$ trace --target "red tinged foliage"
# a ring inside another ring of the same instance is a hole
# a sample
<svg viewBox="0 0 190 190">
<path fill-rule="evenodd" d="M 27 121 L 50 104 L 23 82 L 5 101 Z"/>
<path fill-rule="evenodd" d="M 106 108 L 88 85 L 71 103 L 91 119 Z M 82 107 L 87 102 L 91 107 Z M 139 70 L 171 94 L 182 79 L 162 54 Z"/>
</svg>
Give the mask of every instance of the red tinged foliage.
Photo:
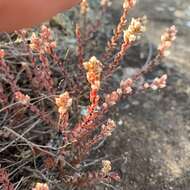
<svg viewBox="0 0 190 190">
<path fill-rule="evenodd" d="M 92 50 L 86 53 L 85 44 L 88 41 L 85 28 L 81 23 L 77 24 L 75 33 L 77 48 L 76 56 L 73 51 L 70 55 L 61 55 L 64 51 L 58 49 L 53 33 L 50 28 L 46 26 L 42 26 L 40 31 L 32 34 L 26 31 L 18 31 L 19 43 L 23 49 L 23 55 L 26 56 L 25 62 L 22 61 L 15 64 L 10 63 L 10 52 L 6 50 L 0 49 L 0 70 L 1 74 L 0 83 L 0 102 L 2 109 L 0 113 L 5 120 L 5 126 L 7 126 L 7 130 L 13 134 L 15 142 L 19 140 L 24 148 L 24 152 L 22 156 L 18 156 L 16 151 L 20 148 L 15 148 L 16 153 L 12 155 L 14 162 L 17 162 L 18 157 L 22 159 L 25 152 L 30 155 L 26 158 L 34 158 L 39 159 L 38 167 L 35 160 L 35 169 L 39 167 L 46 179 L 46 176 L 61 182 L 68 186 L 81 187 L 93 186 L 98 183 L 105 182 L 111 183 L 113 181 L 119 182 L 120 178 L 117 172 L 112 171 L 112 162 L 108 160 L 102 160 L 102 167 L 98 169 L 86 168 L 84 166 L 85 160 L 90 154 L 94 147 L 98 145 L 112 134 L 117 127 L 116 123 L 108 117 L 108 113 L 113 106 L 117 105 L 122 98 L 126 98 L 133 95 L 137 92 L 155 90 L 165 88 L 167 83 L 167 74 L 155 78 L 151 81 L 139 81 L 140 77 L 153 69 L 160 64 L 161 59 L 165 57 L 174 40 L 175 40 L 177 31 L 175 26 L 168 28 L 162 36 L 155 58 L 141 68 L 130 78 L 120 81 L 118 87 L 110 89 L 105 87 L 110 85 L 108 78 L 113 76 L 114 72 L 120 67 L 120 62 L 122 61 L 128 50 L 145 30 L 146 17 L 132 19 L 127 28 L 126 25 L 126 20 L 129 10 L 133 8 L 136 2 L 135 0 L 124 0 L 123 5 L 123 13 L 117 26 L 116 27 L 110 40 L 108 40 L 106 49 L 102 56 Z M 5 190 L 14 190 L 13 186 L 9 181 L 8 174 L 2 169 L 0 169 L 0 182 Z M 84 23 L 88 24 L 86 18 L 90 10 L 90 5 L 87 0 L 81 1 L 81 18 L 83 18 Z M 50 186 L 45 183 L 37 183 L 32 190 L 49 190 Z M 109 1 L 101 1 L 104 10 L 109 5 Z M 26 129 L 26 133 L 13 124 L 21 122 L 21 128 Z M 31 118 L 32 127 L 27 123 Z M 67 62 L 67 56 L 68 56 L 71 62 Z M 8 114 L 11 120 L 6 120 Z M 17 118 L 20 112 L 22 117 Z M 37 122 L 33 122 L 35 118 Z"/>
</svg>

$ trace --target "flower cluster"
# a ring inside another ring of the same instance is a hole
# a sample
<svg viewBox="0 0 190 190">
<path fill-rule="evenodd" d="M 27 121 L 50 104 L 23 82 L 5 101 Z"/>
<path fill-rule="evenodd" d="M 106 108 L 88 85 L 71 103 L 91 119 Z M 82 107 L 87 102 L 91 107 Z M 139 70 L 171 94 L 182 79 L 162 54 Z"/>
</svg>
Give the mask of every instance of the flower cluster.
<svg viewBox="0 0 190 190">
<path fill-rule="evenodd" d="M 124 0 L 123 7 L 125 9 L 133 8 L 135 6 L 136 2 L 136 0 Z"/>
<path fill-rule="evenodd" d="M 36 188 L 31 189 L 34 190 L 49 190 L 49 188 L 47 184 L 45 183 L 37 183 L 35 187 Z"/>
<path fill-rule="evenodd" d="M 132 19 L 131 23 L 128 28 L 128 29 L 124 31 L 124 42 L 126 43 L 130 43 L 135 41 L 136 40 L 136 36 L 139 32 L 140 33 L 144 32 L 146 28 L 145 29 L 146 17 L 141 17 L 143 18 L 136 18 L 138 19 L 132 18 Z"/>
<path fill-rule="evenodd" d="M 117 42 L 122 34 L 127 21 L 126 18 L 130 9 L 134 7 L 136 3 L 136 0 L 124 0 L 123 5 L 123 13 L 117 26 L 114 31 L 114 34 L 110 41 L 108 43 L 108 51 L 111 53 L 116 45 L 117 45 Z"/>
<path fill-rule="evenodd" d="M 104 138 L 105 137 L 111 136 L 112 133 L 116 127 L 116 125 L 114 121 L 110 119 L 109 118 L 106 124 L 107 125 L 102 125 L 101 130 L 101 134 Z"/>
<path fill-rule="evenodd" d="M 144 16 L 145 17 L 135 19 L 134 17 L 131 22 L 131 23 L 128 28 L 128 29 L 125 30 L 124 33 L 123 37 L 124 41 L 121 46 L 120 51 L 116 54 L 112 63 L 110 65 L 109 63 L 108 71 L 108 75 L 113 73 L 125 55 L 127 51 L 131 46 L 134 41 L 135 41 L 138 34 L 143 32 L 145 29 L 146 17 Z"/>
<path fill-rule="evenodd" d="M 5 53 L 3 49 L 0 49 L 0 59 L 3 59 L 5 55 Z"/>
<path fill-rule="evenodd" d="M 50 29 L 44 25 L 43 25 L 41 29 L 40 35 L 38 36 L 34 33 L 32 33 L 30 47 L 32 50 L 38 52 L 40 54 L 44 54 L 46 53 L 51 54 L 52 50 L 52 49 L 56 48 L 56 42 L 51 39 L 53 39 L 52 37 L 52 33 Z"/>
<path fill-rule="evenodd" d="M 58 111 L 62 117 L 64 115 L 68 112 L 69 107 L 70 108 L 72 104 L 72 97 L 71 99 L 68 92 L 64 92 L 64 93 L 59 96 L 59 97 L 55 99 L 56 104 L 58 108 Z"/>
<path fill-rule="evenodd" d="M 16 100 L 20 102 L 20 103 L 24 105 L 28 105 L 30 101 L 30 97 L 28 95 L 24 95 L 22 92 L 18 91 L 16 93 L 15 91 L 15 96 Z"/>
<path fill-rule="evenodd" d="M 153 90 L 161 89 L 166 87 L 167 77 L 167 75 L 165 74 L 163 75 L 159 78 L 160 77 L 156 77 L 151 84 L 147 83 L 144 84 L 144 88 L 146 89 L 151 88 Z"/>
<path fill-rule="evenodd" d="M 87 72 L 87 79 L 88 81 L 91 85 L 91 89 L 95 90 L 99 90 L 100 86 L 100 82 L 102 70 L 102 63 L 94 56 L 92 57 L 91 57 L 89 61 L 83 63 L 84 67 Z"/>
<path fill-rule="evenodd" d="M 86 15 L 89 10 L 89 7 L 88 0 L 82 0 L 80 6 L 80 11 L 82 15 Z"/>
<path fill-rule="evenodd" d="M 120 86 L 121 90 L 122 88 L 122 93 L 125 94 L 130 94 L 132 91 L 133 80 L 129 78 L 129 79 L 121 81 Z"/>
<path fill-rule="evenodd" d="M 112 169 L 111 162 L 108 160 L 103 160 L 102 163 L 102 167 L 103 165 L 101 172 L 102 170 L 102 172 L 106 177 Z"/>
<path fill-rule="evenodd" d="M 130 94 L 132 91 L 132 87 L 133 83 L 132 79 L 126 79 L 128 80 L 121 81 L 120 85 L 120 89 L 119 87 L 116 91 L 114 91 L 110 94 L 106 95 L 104 107 L 111 106 L 115 105 L 119 100 L 122 95 L 125 94 Z"/>
<path fill-rule="evenodd" d="M 172 43 L 176 38 L 177 30 L 175 26 L 174 25 L 172 26 L 166 30 L 166 31 L 161 37 L 161 42 L 158 48 L 159 51 L 161 55 L 166 56 L 167 54 L 166 50 L 170 48 L 172 44 Z"/>
<path fill-rule="evenodd" d="M 110 94 L 106 95 L 105 99 L 105 103 L 107 103 L 103 106 L 106 107 L 107 105 L 111 106 L 115 105 L 119 100 L 121 96 L 122 92 L 120 88 L 119 90 L 115 91 L 114 91 Z"/>
<path fill-rule="evenodd" d="M 36 35 L 34 32 L 31 37 L 30 49 L 36 53 L 38 54 L 32 54 L 32 59 L 34 71 L 33 71 L 35 76 L 33 80 L 32 79 L 32 84 L 35 89 L 38 89 L 43 90 L 43 89 L 47 90 L 49 94 L 51 94 L 55 93 L 54 90 L 54 82 L 52 78 L 52 73 L 50 67 L 48 54 L 49 55 L 55 59 L 56 57 L 54 50 L 56 47 L 56 43 L 53 39 L 52 33 L 50 29 L 47 27 L 43 25 L 39 34 L 40 35 Z M 36 68 L 35 62 L 39 62 L 40 60 L 41 64 L 37 67 Z"/>
</svg>

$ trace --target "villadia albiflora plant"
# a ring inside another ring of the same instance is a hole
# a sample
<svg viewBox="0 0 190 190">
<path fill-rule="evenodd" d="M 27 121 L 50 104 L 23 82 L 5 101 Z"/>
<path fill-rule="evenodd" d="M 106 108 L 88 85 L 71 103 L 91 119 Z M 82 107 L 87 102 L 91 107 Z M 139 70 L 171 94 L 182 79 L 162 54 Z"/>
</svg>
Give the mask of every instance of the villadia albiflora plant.
<svg viewBox="0 0 190 190">
<path fill-rule="evenodd" d="M 35 190 L 62 189 L 65 187 L 74 187 L 81 188 L 91 186 L 102 182 L 109 183 L 121 180 L 117 172 L 112 171 L 112 163 L 108 160 L 102 160 L 101 167 L 96 169 L 87 166 L 85 161 L 88 157 L 94 147 L 111 135 L 117 126 L 111 118 L 107 118 L 107 114 L 112 106 L 116 105 L 122 98 L 126 98 L 139 92 L 162 89 L 166 87 L 167 79 L 167 75 L 158 76 L 154 80 L 138 85 L 138 81 L 141 77 L 154 69 L 166 55 L 176 37 L 177 32 L 175 26 L 169 27 L 161 37 L 161 41 L 158 47 L 156 56 L 129 78 L 121 81 L 118 87 L 114 90 L 109 92 L 105 89 L 105 85 L 118 69 L 129 48 L 135 43 L 137 39 L 146 29 L 146 17 L 134 18 L 128 23 L 126 19 L 129 12 L 136 4 L 136 0 L 124 0 L 121 18 L 113 32 L 113 36 L 108 41 L 103 53 L 95 56 L 96 52 L 93 53 L 93 48 L 89 51 L 86 47 L 90 40 L 97 40 L 93 39 L 94 35 L 102 26 L 101 20 L 90 22 L 89 14 L 90 6 L 88 0 L 82 0 L 80 7 L 80 19 L 77 20 L 75 33 L 76 35 L 76 51 L 67 50 L 63 52 L 54 39 L 53 33 L 50 28 L 44 25 L 41 28 L 40 32 L 24 31 L 26 30 L 17 31 L 9 38 L 17 40 L 9 43 L 2 43 L 0 51 L 0 107 L 1 126 L 0 131 L 1 145 L 0 150 L 1 158 L 0 183 L 3 189 L 8 190 L 29 188 Z M 100 5 L 100 14 L 105 15 L 109 9 L 111 2 L 108 0 L 101 0 Z M 27 181 L 33 180 L 32 184 Z"/>
</svg>

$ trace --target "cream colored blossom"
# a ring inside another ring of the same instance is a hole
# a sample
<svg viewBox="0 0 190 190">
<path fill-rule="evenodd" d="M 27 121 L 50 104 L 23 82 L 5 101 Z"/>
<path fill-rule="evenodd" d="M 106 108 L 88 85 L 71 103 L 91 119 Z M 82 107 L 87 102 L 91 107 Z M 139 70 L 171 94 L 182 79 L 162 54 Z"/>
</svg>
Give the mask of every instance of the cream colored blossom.
<svg viewBox="0 0 190 190">
<path fill-rule="evenodd" d="M 143 85 L 144 89 L 148 89 L 151 88 L 152 90 L 156 90 L 161 89 L 166 87 L 167 79 L 168 78 L 166 74 L 165 74 L 160 77 L 156 77 L 151 84 L 147 83 L 146 83 Z"/>
<path fill-rule="evenodd" d="M 123 8 L 126 9 L 128 9 L 134 7 L 136 3 L 136 0 L 124 0 L 123 4 Z"/>
<path fill-rule="evenodd" d="M 133 80 L 129 78 L 130 79 L 124 80 L 123 79 L 120 83 L 120 88 L 121 88 L 123 93 L 126 94 L 130 94 L 132 91 Z"/>
<path fill-rule="evenodd" d="M 154 90 L 161 89 L 166 87 L 167 77 L 167 75 L 165 74 L 159 78 L 158 77 L 154 79 L 153 83 L 149 86 Z"/>
<path fill-rule="evenodd" d="M 30 39 L 31 40 L 30 47 L 32 50 L 38 53 L 42 54 L 46 53 L 51 54 L 52 49 L 55 49 L 56 47 L 56 43 L 53 39 L 52 32 L 47 26 L 43 25 L 41 28 L 40 34 L 38 35 L 37 35 L 34 33 L 32 33 L 32 35 Z"/>
<path fill-rule="evenodd" d="M 159 51 L 161 55 L 165 56 L 169 55 L 169 52 L 167 51 L 171 46 L 173 41 L 175 41 L 176 37 L 177 31 L 176 27 L 174 25 L 172 26 L 166 30 L 166 31 L 161 37 L 161 42 L 158 48 Z"/>
<path fill-rule="evenodd" d="M 82 15 L 88 14 L 87 13 L 89 10 L 89 5 L 88 0 L 82 0 L 80 4 L 80 11 Z"/>
<path fill-rule="evenodd" d="M 120 95 L 121 94 L 117 93 L 117 91 L 114 91 L 110 94 L 106 95 L 105 99 L 105 103 L 106 103 L 110 106 L 112 106 L 116 104 L 119 100 L 120 99 Z"/>
<path fill-rule="evenodd" d="M 40 51 L 41 49 L 42 40 L 41 39 L 37 37 L 35 33 L 32 33 L 31 39 L 29 40 L 31 40 L 30 47 L 32 50 L 36 51 Z"/>
<path fill-rule="evenodd" d="M 30 97 L 27 95 L 25 95 L 19 91 L 15 93 L 15 97 L 17 101 L 18 101 L 24 105 L 27 105 L 30 101 Z"/>
<path fill-rule="evenodd" d="M 94 90 L 99 90 L 100 86 L 101 75 L 102 71 L 102 64 L 94 55 L 93 58 L 92 56 L 88 62 L 84 62 L 83 65 L 85 69 L 87 72 L 87 79 L 90 84 L 91 84 L 91 88 Z"/>
<path fill-rule="evenodd" d="M 111 162 L 108 160 L 103 160 L 102 162 L 102 166 L 103 166 L 101 171 L 102 171 L 105 176 L 107 176 L 112 169 Z"/>
<path fill-rule="evenodd" d="M 62 115 L 66 114 L 66 113 L 71 106 L 72 104 L 72 97 L 71 99 L 68 92 L 66 92 L 62 94 L 57 98 L 55 100 L 56 104 L 58 108 L 58 112 Z"/>
<path fill-rule="evenodd" d="M 113 131 L 116 127 L 116 125 L 114 121 L 110 119 L 109 118 L 106 124 L 107 125 L 102 125 L 101 133 L 103 137 L 104 136 L 107 137 L 107 136 L 111 136 L 111 135 Z"/>
<path fill-rule="evenodd" d="M 128 29 L 124 31 L 124 42 L 126 43 L 130 43 L 135 41 L 137 36 L 137 34 L 144 32 L 146 28 L 145 27 L 146 17 L 141 17 L 143 18 L 136 18 L 138 19 L 132 18 L 132 19 L 131 23 L 128 28 Z"/>
<path fill-rule="evenodd" d="M 47 184 L 45 183 L 37 183 L 35 187 L 36 188 L 31 189 L 34 190 L 49 190 L 49 188 Z"/>
</svg>

